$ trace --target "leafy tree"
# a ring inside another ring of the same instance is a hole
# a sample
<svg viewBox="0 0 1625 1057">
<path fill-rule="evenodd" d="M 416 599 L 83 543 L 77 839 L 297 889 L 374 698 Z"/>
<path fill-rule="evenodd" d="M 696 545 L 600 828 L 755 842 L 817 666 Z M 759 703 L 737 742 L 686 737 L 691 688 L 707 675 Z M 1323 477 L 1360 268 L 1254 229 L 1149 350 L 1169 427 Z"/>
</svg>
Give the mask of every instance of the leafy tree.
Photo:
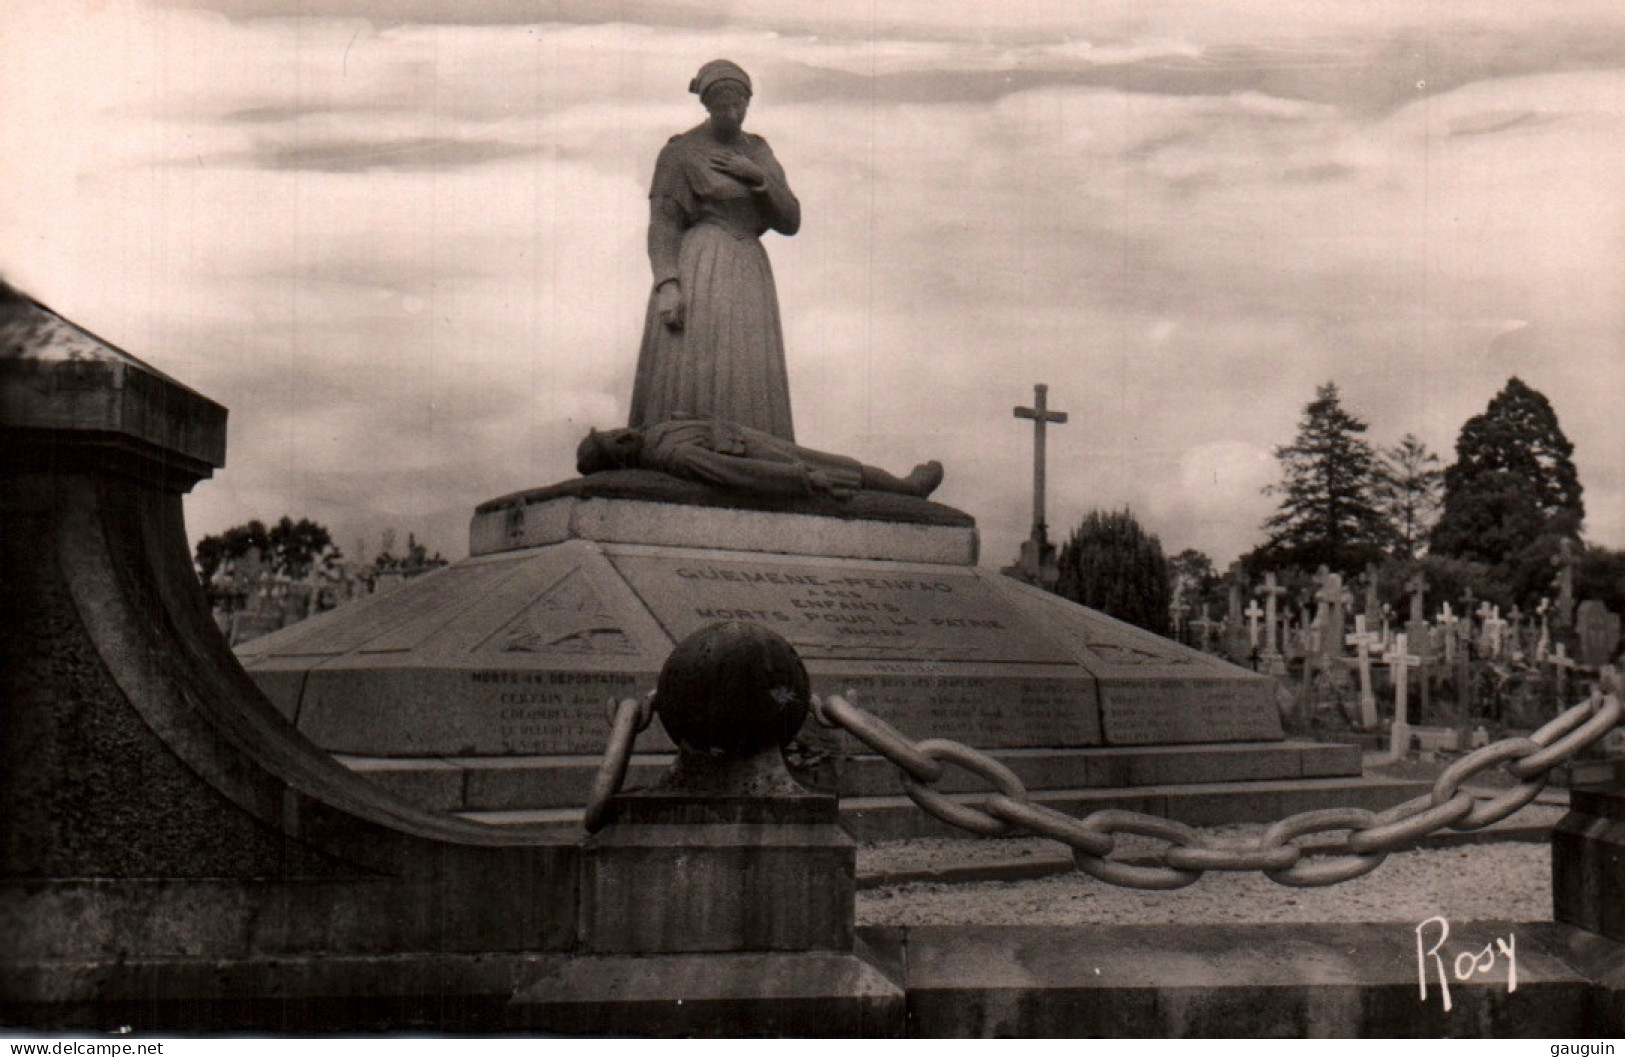
<svg viewBox="0 0 1625 1057">
<path fill-rule="evenodd" d="M 201 581 L 208 583 L 221 568 L 242 558 L 252 549 L 257 548 L 263 555 L 268 549 L 268 533 L 264 524 L 256 518 L 243 525 L 231 527 L 219 536 L 205 536 L 197 544 L 194 558 Z"/>
<path fill-rule="evenodd" d="M 296 522 L 284 515 L 270 530 L 258 519 L 228 529 L 219 536 L 207 536 L 200 540 L 195 551 L 195 561 L 200 578 L 207 584 L 221 568 L 240 560 L 256 548 L 269 566 L 269 571 L 293 579 L 303 579 L 318 562 L 325 569 L 341 558 L 326 527 L 303 518 Z"/>
<path fill-rule="evenodd" d="M 1598 599 L 1616 613 L 1625 612 L 1625 550 L 1613 550 L 1603 547 L 1587 545 L 1581 553 L 1575 576 L 1575 593 L 1578 598 Z"/>
<path fill-rule="evenodd" d="M 1456 460 L 1444 473 L 1443 510 L 1430 538 L 1433 552 L 1505 567 L 1518 562 L 1519 556 L 1546 536 L 1577 538 L 1584 514 L 1581 486 L 1572 459 L 1573 446 L 1564 435 L 1548 399 L 1513 376 L 1482 413 L 1465 422 L 1456 442 Z"/>
<path fill-rule="evenodd" d="M 1282 465 L 1283 481 L 1265 488 L 1266 494 L 1282 496 L 1278 511 L 1263 523 L 1270 538 L 1250 558 L 1249 564 L 1265 568 L 1292 566 L 1315 568 L 1321 565 L 1343 572 L 1356 570 L 1382 555 L 1390 535 L 1374 492 L 1382 471 L 1375 450 L 1362 436 L 1369 427 L 1342 407 L 1336 384 L 1330 382 L 1317 388 L 1315 399 L 1306 406 L 1294 443 L 1276 448 L 1276 456 Z"/>
<path fill-rule="evenodd" d="M 1199 550 L 1188 548 L 1168 560 L 1171 578 L 1171 596 L 1183 598 L 1195 607 L 1199 607 L 1202 601 L 1211 601 L 1220 581 L 1210 557 Z"/>
<path fill-rule="evenodd" d="M 1440 508 L 1443 476 L 1439 458 L 1412 434 L 1407 433 L 1397 444 L 1382 453 L 1381 471 L 1374 483 L 1374 497 L 1390 531 L 1394 556 L 1401 559 L 1415 559 L 1421 555 Z"/>
<path fill-rule="evenodd" d="M 1128 509 L 1118 512 L 1092 511 L 1063 544 L 1058 558 L 1059 578 L 1055 591 L 1060 595 L 1157 634 L 1168 634 L 1170 627 L 1171 582 L 1168 564 L 1157 536 L 1146 533 Z"/>
</svg>

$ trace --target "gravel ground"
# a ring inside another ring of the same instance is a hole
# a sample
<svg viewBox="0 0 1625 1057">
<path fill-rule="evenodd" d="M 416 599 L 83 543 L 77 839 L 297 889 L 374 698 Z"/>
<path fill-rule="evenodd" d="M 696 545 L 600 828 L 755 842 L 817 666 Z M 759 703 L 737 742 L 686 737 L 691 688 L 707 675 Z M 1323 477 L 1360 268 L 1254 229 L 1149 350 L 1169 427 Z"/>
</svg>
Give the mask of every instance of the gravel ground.
<svg viewBox="0 0 1625 1057">
<path fill-rule="evenodd" d="M 1077 871 L 1034 880 L 957 883 L 919 882 L 859 890 L 856 917 L 860 925 L 1003 924 L 1051 925 L 1103 923 L 1419 922 L 1437 914 L 1457 920 L 1549 921 L 1551 916 L 1550 843 L 1491 843 L 1486 845 L 1397 851 L 1369 875 L 1329 887 L 1304 889 L 1281 886 L 1256 873 L 1210 872 L 1191 886 L 1170 892 L 1146 892 L 1113 886 Z M 1064 845 L 1041 838 L 1018 839 L 921 839 L 860 846 L 857 858 L 858 875 L 947 869 L 991 863 L 1052 861 L 1069 855 Z M 1551 826 L 1565 813 L 1566 793 L 1553 790 L 1503 824 Z M 1383 766 L 1367 766 L 1366 773 L 1420 780 L 1433 779 L 1449 760 L 1425 761 L 1413 757 Z M 1165 845 L 1132 835 L 1118 835 L 1113 859 L 1144 861 Z M 1249 843 L 1264 827 L 1238 825 L 1203 829 L 1215 841 Z M 1496 769 L 1474 777 L 1480 797 L 1513 782 Z M 1299 841 L 1306 847 L 1338 842 L 1341 833 L 1314 834 Z"/>
<path fill-rule="evenodd" d="M 1546 844 L 1491 844 L 1470 847 L 1414 850 L 1394 854 L 1370 875 L 1326 888 L 1305 889 L 1280 886 L 1259 874 L 1209 873 L 1193 885 L 1172 892 L 1145 892 L 1109 885 L 1079 872 L 1029 881 L 901 884 L 858 892 L 857 919 L 860 925 L 984 924 L 1061 925 L 1099 923 L 1419 922 L 1437 914 L 1452 920 L 1551 920 L 1550 849 Z M 1056 855 L 1065 849 L 1056 843 L 1038 839 L 1013 841 L 905 841 L 859 849 L 860 873 L 935 862 L 960 864 Z M 1207 833 L 1228 837 L 1240 835 L 1232 829 Z M 1132 856 L 1136 849 L 1122 837 L 1124 852 Z"/>
</svg>

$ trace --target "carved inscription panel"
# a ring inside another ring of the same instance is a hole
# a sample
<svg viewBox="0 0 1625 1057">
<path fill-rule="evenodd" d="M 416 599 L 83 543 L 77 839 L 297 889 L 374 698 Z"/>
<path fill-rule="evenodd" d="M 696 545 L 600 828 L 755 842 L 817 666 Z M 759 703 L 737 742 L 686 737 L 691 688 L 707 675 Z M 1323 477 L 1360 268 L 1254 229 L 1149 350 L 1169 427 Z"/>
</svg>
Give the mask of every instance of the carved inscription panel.
<svg viewBox="0 0 1625 1057">
<path fill-rule="evenodd" d="M 1074 664 L 1038 627 L 967 572 L 868 571 L 838 566 L 619 555 L 611 560 L 675 641 L 714 621 L 743 620 L 771 627 L 794 645 L 804 658 L 940 660 Z"/>
<path fill-rule="evenodd" d="M 814 693 L 828 694 L 854 690 L 858 705 L 881 716 L 912 739 L 947 738 L 981 748 L 1077 747 L 1101 744 L 1101 726 L 1093 681 L 1087 677 L 1046 677 L 918 672 L 893 674 L 878 673 L 813 676 Z"/>
<path fill-rule="evenodd" d="M 608 739 L 609 700 L 639 695 L 639 681 L 633 676 L 616 673 L 595 673 L 528 671 L 467 672 L 469 702 L 485 715 L 492 729 L 485 733 L 506 753 L 601 753 Z"/>
<path fill-rule="evenodd" d="M 351 671 L 315 677 L 299 719 L 300 729 L 330 751 L 389 756 L 602 754 L 609 736 L 609 701 L 642 695 L 655 685 L 654 674 L 544 670 L 442 670 L 429 672 Z M 670 745 L 656 722 L 638 738 L 639 751 L 660 751 Z"/>
<path fill-rule="evenodd" d="M 1240 680 L 1163 680 L 1142 682 L 1111 680 L 1101 684 L 1102 713 L 1108 745 L 1137 745 L 1266 740 L 1280 740 L 1283 736 L 1280 719 L 1265 681 Z"/>
</svg>

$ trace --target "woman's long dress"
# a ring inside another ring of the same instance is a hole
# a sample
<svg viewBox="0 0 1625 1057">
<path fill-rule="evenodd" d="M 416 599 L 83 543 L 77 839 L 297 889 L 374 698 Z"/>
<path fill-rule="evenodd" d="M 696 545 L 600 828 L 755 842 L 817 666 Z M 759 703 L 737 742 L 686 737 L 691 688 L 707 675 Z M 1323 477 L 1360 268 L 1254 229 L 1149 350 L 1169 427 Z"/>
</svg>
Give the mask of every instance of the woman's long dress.
<svg viewBox="0 0 1625 1057">
<path fill-rule="evenodd" d="M 673 138 L 659 154 L 651 195 L 649 251 L 656 289 L 668 277 L 680 281 L 686 316 L 681 330 L 665 326 L 651 293 L 634 385 L 629 426 L 640 427 L 687 415 L 730 420 L 790 440 L 794 439 L 783 339 L 773 274 L 759 236 L 771 229 L 792 235 L 799 226 L 799 207 L 765 139 L 747 133 L 727 148 L 715 143 L 705 125 Z M 754 190 L 711 167 L 709 156 L 726 148 L 745 154 L 767 174 L 766 186 Z"/>
</svg>

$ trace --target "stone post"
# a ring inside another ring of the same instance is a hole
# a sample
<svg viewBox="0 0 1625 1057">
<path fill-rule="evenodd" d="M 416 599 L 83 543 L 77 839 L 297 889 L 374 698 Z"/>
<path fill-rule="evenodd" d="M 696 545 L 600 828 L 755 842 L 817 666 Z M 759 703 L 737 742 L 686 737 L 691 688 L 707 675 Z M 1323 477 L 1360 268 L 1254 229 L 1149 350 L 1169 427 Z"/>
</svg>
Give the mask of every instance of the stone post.
<svg viewBox="0 0 1625 1057">
<path fill-rule="evenodd" d="M 1613 783 L 1577 788 L 1570 791 L 1570 811 L 1554 828 L 1552 850 L 1553 918 L 1558 922 L 1573 925 L 1618 941 L 1625 941 L 1625 835 L 1625 783 L 1616 779 Z M 1611 667 L 1602 670 L 1601 686 L 1604 693 L 1619 696 L 1623 689 L 1618 671 Z M 1625 1020 L 1625 1007 L 1618 1013 Z"/>
<path fill-rule="evenodd" d="M 901 1034 L 904 992 L 856 943 L 854 930 L 855 842 L 839 827 L 837 797 L 807 790 L 789 775 L 781 753 L 809 714 L 808 673 L 792 646 L 776 633 L 756 625 L 728 622 L 704 627 L 676 646 L 660 673 L 655 709 L 679 753 L 672 767 L 652 788 L 615 795 L 608 805 L 605 827 L 582 846 L 579 954 L 515 998 L 531 1028 L 575 1034 L 660 1035 L 805 1035 L 814 1024 L 818 1034 L 861 1036 Z"/>
</svg>

